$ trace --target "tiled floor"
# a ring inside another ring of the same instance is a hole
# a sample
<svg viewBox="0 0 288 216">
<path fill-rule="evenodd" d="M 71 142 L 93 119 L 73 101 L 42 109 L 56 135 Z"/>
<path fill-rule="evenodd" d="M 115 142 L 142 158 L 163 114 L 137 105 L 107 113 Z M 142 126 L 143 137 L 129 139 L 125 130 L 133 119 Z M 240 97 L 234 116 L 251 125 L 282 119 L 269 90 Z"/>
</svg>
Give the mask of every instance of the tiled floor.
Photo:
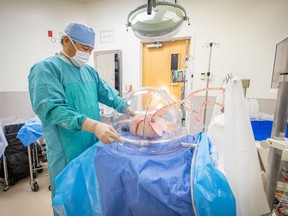
<svg viewBox="0 0 288 216">
<path fill-rule="evenodd" d="M 37 174 L 36 180 L 40 188 L 37 192 L 33 192 L 30 187 L 29 183 L 30 181 L 30 177 L 25 178 L 19 181 L 14 185 L 10 186 L 9 190 L 5 192 L 2 189 L 4 185 L 0 184 L 0 215 L 3 216 L 52 216 L 53 214 L 51 203 L 51 193 L 48 188 L 50 184 L 49 179 L 47 168 L 47 165 L 43 164 L 43 171 L 41 174 Z"/>
</svg>

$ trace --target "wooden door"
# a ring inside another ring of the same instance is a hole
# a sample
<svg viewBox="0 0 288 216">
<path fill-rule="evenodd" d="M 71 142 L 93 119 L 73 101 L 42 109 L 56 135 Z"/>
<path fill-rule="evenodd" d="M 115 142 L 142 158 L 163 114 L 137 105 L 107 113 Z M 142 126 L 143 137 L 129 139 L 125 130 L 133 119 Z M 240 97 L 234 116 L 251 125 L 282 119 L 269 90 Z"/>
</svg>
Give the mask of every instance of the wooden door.
<svg viewBox="0 0 288 216">
<path fill-rule="evenodd" d="M 182 39 L 184 40 L 179 40 L 164 42 L 160 42 L 158 48 L 155 47 L 149 48 L 149 45 L 156 45 L 152 43 L 142 43 L 142 87 L 151 86 L 159 88 L 166 90 L 172 97 L 178 100 L 181 98 L 181 90 L 184 85 L 184 82 L 171 82 L 175 77 L 175 73 L 173 77 L 172 69 L 174 69 L 175 64 L 171 69 L 171 56 L 176 54 L 178 57 L 178 70 L 185 70 L 185 60 L 186 56 L 189 56 L 190 46 L 190 39 Z"/>
</svg>

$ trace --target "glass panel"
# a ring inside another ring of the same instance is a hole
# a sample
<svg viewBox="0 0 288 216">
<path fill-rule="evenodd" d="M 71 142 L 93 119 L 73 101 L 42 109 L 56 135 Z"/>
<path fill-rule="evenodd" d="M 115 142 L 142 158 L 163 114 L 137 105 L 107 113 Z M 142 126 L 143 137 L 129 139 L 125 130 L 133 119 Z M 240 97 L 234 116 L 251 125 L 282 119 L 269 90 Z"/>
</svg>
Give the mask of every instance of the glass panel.
<svg viewBox="0 0 288 216">
<path fill-rule="evenodd" d="M 274 62 L 273 75 L 271 83 L 271 88 L 278 88 L 279 83 L 280 79 L 280 74 L 283 73 L 288 73 L 288 36 L 287 38 L 280 42 L 276 45 L 275 55 Z"/>
</svg>

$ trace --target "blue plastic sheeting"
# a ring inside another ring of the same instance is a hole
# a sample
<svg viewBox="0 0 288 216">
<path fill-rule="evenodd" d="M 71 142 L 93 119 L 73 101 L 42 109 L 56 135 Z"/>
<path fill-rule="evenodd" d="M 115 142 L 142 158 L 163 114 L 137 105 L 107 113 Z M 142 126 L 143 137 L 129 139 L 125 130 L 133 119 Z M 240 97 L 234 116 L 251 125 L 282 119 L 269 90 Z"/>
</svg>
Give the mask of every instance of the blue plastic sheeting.
<svg viewBox="0 0 288 216">
<path fill-rule="evenodd" d="M 195 164 L 194 181 L 193 183 L 194 187 L 194 194 L 195 206 L 197 215 L 202 216 L 208 216 L 223 215 L 236 216 L 236 203 L 235 198 L 233 194 L 225 176 L 218 169 L 213 166 L 213 157 L 211 157 L 211 146 L 210 139 L 207 138 L 206 134 L 201 133 L 198 137 L 196 142 L 200 144 L 196 156 Z"/>
<path fill-rule="evenodd" d="M 37 118 L 32 118 L 25 122 L 25 123 L 20 129 L 17 135 L 17 138 L 26 146 L 28 146 L 35 142 L 43 135 L 42 130 L 41 121 Z"/>
<path fill-rule="evenodd" d="M 1 158 L 1 157 L 3 154 L 5 150 L 8 145 L 6 138 L 3 131 L 3 125 L 0 124 L 0 160 Z"/>
<path fill-rule="evenodd" d="M 54 209 L 59 215 L 64 216 L 73 216 L 77 215 L 86 216 L 102 216 L 101 203 L 99 192 L 99 187 L 96 175 L 96 156 L 97 146 L 93 145 L 79 156 L 70 162 L 61 173 L 57 176 L 56 181 L 56 190 L 55 195 L 52 201 L 52 205 Z"/>
<path fill-rule="evenodd" d="M 117 143 L 106 145 L 98 142 L 68 164 L 56 179 L 56 193 L 52 204 L 55 211 L 60 215 L 85 215 L 110 216 L 121 215 L 130 216 L 134 215 L 141 216 L 151 215 L 164 216 L 173 216 L 177 215 L 186 216 L 193 216 L 194 214 L 192 206 L 190 180 L 190 172 L 193 149 L 181 147 L 176 151 L 165 154 L 145 154 L 132 149 L 125 148 Z M 200 134 L 197 139 L 199 144 L 194 183 L 194 189 L 195 205 L 199 216 L 220 215 L 236 215 L 235 199 L 223 174 L 212 166 L 210 155 L 210 143 L 206 136 Z M 194 136 L 191 140 L 195 140 Z"/>
<path fill-rule="evenodd" d="M 96 160 L 97 177 L 100 187 L 100 193 L 102 201 L 103 215 L 108 216 L 122 215 L 129 216 L 135 215 L 140 216 L 144 215 L 171 216 L 177 215 L 186 216 L 194 216 L 192 205 L 190 189 L 190 169 L 192 154 L 192 148 L 181 148 L 178 150 L 170 153 L 158 155 L 142 154 L 136 151 L 130 150 L 120 145 L 99 145 L 97 149 Z"/>
<path fill-rule="evenodd" d="M 99 143 L 91 147 L 78 157 L 72 161 L 67 166 L 56 179 L 56 193 L 52 204 L 55 211 L 60 215 L 103 215 L 123 215 L 155 215 L 164 216 L 174 215 L 193 216 L 190 191 L 189 174 L 192 153 L 190 148 L 183 148 L 176 152 L 170 154 L 158 155 L 127 155 L 129 150 L 115 143 L 112 145 L 106 145 Z M 100 199 L 101 196 L 102 206 Z"/>
</svg>

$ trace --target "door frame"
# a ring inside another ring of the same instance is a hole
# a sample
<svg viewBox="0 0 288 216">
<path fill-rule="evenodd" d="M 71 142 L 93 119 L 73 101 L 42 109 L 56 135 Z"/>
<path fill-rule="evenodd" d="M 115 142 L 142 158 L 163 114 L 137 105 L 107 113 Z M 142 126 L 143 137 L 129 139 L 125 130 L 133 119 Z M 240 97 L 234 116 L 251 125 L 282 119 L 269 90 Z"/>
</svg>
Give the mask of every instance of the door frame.
<svg viewBox="0 0 288 216">
<path fill-rule="evenodd" d="M 122 78 L 122 50 L 118 49 L 115 50 L 110 50 L 98 51 L 94 51 L 94 67 L 95 69 L 97 65 L 96 64 L 97 60 L 96 62 L 97 55 L 98 56 L 105 54 L 118 54 L 118 58 L 120 59 L 119 64 L 119 70 L 118 68 L 119 74 L 119 93 L 121 97 L 123 95 Z M 114 88 L 113 85 L 112 87 Z"/>
</svg>

